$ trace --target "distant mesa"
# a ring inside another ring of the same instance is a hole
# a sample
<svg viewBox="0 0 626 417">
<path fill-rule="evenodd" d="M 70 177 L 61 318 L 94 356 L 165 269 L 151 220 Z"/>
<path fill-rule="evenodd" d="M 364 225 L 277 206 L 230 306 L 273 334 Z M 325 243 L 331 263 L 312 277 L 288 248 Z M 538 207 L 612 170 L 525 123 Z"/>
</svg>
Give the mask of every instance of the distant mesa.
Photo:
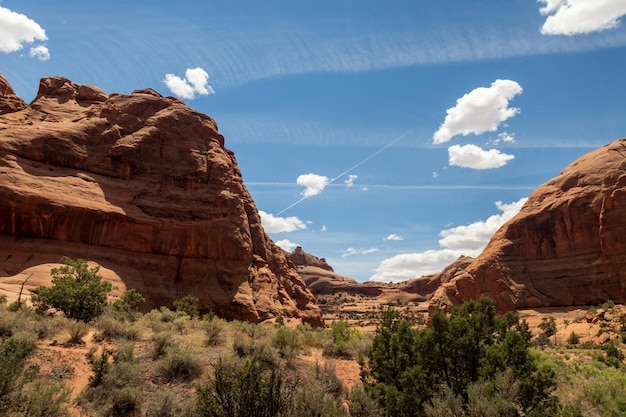
<svg viewBox="0 0 626 417">
<path fill-rule="evenodd" d="M 212 310 L 224 317 L 258 322 L 280 316 L 322 326 L 322 316 L 313 296 L 286 255 L 264 232 L 257 209 L 243 182 L 234 154 L 228 150 L 214 120 L 189 108 L 179 99 L 162 96 L 152 89 L 138 90 L 130 94 L 108 94 L 98 87 L 78 84 L 61 77 L 42 78 L 36 99 L 27 105 L 15 95 L 6 78 L 0 77 L 0 290 L 14 297 L 23 281 L 28 289 L 50 281 L 50 268 L 64 255 L 101 264 L 103 276 L 118 286 L 118 294 L 126 288 L 135 288 L 148 299 L 148 307 L 169 306 L 174 299 L 190 294 L 199 297 L 201 310 Z"/>
<path fill-rule="evenodd" d="M 448 308 L 468 300 L 487 295 L 494 299 L 500 311 L 522 308 L 587 305 L 597 304 L 609 300 L 621 303 L 626 302 L 626 139 L 620 139 L 581 157 L 568 166 L 556 177 L 537 188 L 530 196 L 520 213 L 497 231 L 484 251 L 460 274 L 437 290 L 431 302 L 431 309 L 440 306 Z"/>
<path fill-rule="evenodd" d="M 319 258 L 305 252 L 301 247 L 297 247 L 290 255 L 290 259 L 296 266 L 299 273 L 306 283 L 308 287 L 315 296 L 335 294 L 343 292 L 350 294 L 382 299 L 387 300 L 399 300 L 403 302 L 421 302 L 428 301 L 441 284 L 450 281 L 459 274 L 474 260 L 470 257 L 462 256 L 452 264 L 445 268 L 442 272 L 421 277 L 398 283 L 391 284 L 371 281 L 361 283 L 336 273 L 326 262 L 324 258 Z"/>
</svg>

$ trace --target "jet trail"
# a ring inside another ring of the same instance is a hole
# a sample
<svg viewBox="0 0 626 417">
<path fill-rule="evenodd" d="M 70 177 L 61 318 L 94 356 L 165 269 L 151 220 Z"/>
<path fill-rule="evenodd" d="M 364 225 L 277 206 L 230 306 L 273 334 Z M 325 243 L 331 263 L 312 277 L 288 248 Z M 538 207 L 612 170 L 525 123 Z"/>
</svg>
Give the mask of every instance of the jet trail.
<svg viewBox="0 0 626 417">
<path fill-rule="evenodd" d="M 408 133 L 408 131 L 402 134 L 401 134 L 381 148 L 376 151 L 359 162 L 343 172 L 331 179 L 326 186 L 327 186 L 348 174 L 355 169 L 367 162 L 381 153 L 393 145 L 397 142 L 405 137 Z M 302 197 L 302 198 L 293 203 L 276 214 L 277 216 L 294 207 L 309 197 Z"/>
</svg>

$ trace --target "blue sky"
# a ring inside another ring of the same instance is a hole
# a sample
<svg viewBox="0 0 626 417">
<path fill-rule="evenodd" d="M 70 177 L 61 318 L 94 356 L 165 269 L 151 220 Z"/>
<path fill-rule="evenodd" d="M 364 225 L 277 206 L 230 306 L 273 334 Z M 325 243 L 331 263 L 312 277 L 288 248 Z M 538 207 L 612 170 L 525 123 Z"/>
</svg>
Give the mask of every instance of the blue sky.
<svg viewBox="0 0 626 417">
<path fill-rule="evenodd" d="M 165 95 L 178 95 L 194 108 L 214 118 L 236 158 L 270 236 L 285 249 L 300 245 L 308 252 L 327 259 L 337 272 L 359 280 L 397 281 L 438 271 L 462 254 L 477 256 L 495 230 L 518 211 L 530 192 L 582 154 L 626 135 L 626 29 L 621 21 L 626 12 L 626 0 L 561 0 L 401 1 L 225 2 L 203 1 L 82 1 L 4 0 L 0 2 L 0 70 L 26 102 L 35 98 L 40 77 L 59 74 L 79 83 L 95 84 L 110 93 L 151 87 Z"/>
</svg>

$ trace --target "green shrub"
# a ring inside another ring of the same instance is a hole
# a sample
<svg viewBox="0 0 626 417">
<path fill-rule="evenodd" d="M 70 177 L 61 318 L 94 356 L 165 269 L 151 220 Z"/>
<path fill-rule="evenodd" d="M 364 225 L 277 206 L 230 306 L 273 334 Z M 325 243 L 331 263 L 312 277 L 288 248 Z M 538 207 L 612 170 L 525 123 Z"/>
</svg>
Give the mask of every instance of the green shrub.
<svg viewBox="0 0 626 417">
<path fill-rule="evenodd" d="M 188 382 L 198 377 L 202 371 L 202 366 L 196 355 L 190 350 L 178 347 L 171 347 L 166 350 L 167 353 L 158 369 L 159 375 L 169 382 Z"/>
<path fill-rule="evenodd" d="M 292 329 L 288 327 L 280 326 L 275 331 L 273 345 L 278 351 L 280 355 L 284 358 L 294 358 L 300 348 L 300 341 L 297 332 Z"/>
<path fill-rule="evenodd" d="M 178 299 L 173 302 L 174 307 L 177 312 L 180 312 L 185 314 L 191 318 L 199 317 L 199 311 L 198 309 L 199 301 L 198 297 L 197 297 L 190 294 Z"/>
<path fill-rule="evenodd" d="M 89 377 L 89 387 L 96 387 L 100 386 L 103 382 L 105 377 L 110 370 L 109 358 L 109 354 L 103 350 L 100 356 L 93 361 L 92 365 L 92 369 L 93 375 Z"/>
<path fill-rule="evenodd" d="M 100 267 L 89 268 L 86 261 L 79 259 L 75 261 L 64 256 L 61 261 L 64 266 L 52 269 L 52 287 L 41 286 L 36 289 L 31 299 L 38 312 L 43 313 L 51 308 L 61 311 L 69 318 L 87 322 L 100 315 L 107 304 L 107 294 L 113 288 L 111 283 L 104 281 L 98 273 Z"/>
<path fill-rule="evenodd" d="M 152 336 L 152 351 L 151 356 L 152 360 L 156 360 L 160 358 L 166 354 L 168 348 L 174 347 L 174 341 L 172 337 L 169 333 L 160 333 Z"/>
<path fill-rule="evenodd" d="M 110 417 L 131 417 L 139 414 L 141 409 L 142 401 L 143 401 L 141 392 L 139 389 L 132 387 L 124 387 L 124 388 L 113 390 L 111 394 L 112 404 L 107 415 Z"/>
<path fill-rule="evenodd" d="M 415 329 L 399 313 L 388 311 L 384 312 L 368 354 L 368 361 L 362 373 L 362 379 L 368 391 L 388 415 L 415 416 L 422 415 L 433 399 L 452 401 L 454 397 L 461 398 L 465 404 L 469 397 L 469 387 L 480 381 L 490 384 L 497 383 L 498 376 L 509 373 L 519 387 L 518 394 L 509 405 L 527 414 L 538 407 L 551 416 L 558 404 L 553 395 L 556 382 L 554 369 L 540 364 L 529 349 L 531 336 L 528 324 L 512 312 L 502 317 L 496 317 L 494 304 L 488 298 L 467 302 L 447 315 L 440 311 L 433 312 L 427 329 Z M 446 391 L 451 391 L 452 398 Z"/>
<path fill-rule="evenodd" d="M 23 411 L 23 416 L 34 417 L 62 417 L 69 416 L 68 408 L 70 403 L 71 389 L 63 385 L 57 384 L 50 384 L 37 381 L 26 396 L 22 403 Z"/>
<path fill-rule="evenodd" d="M 29 373 L 24 369 L 26 359 L 33 351 L 35 347 L 35 335 L 18 333 L 11 337 L 4 339 L 0 339 L 0 411 L 5 410 L 15 402 L 20 402 L 24 384 L 29 380 Z"/>
<path fill-rule="evenodd" d="M 580 338 L 576 332 L 572 331 L 569 336 L 567 342 L 570 345 L 578 345 L 580 342 Z"/>
<path fill-rule="evenodd" d="M 69 334 L 69 340 L 64 344 L 69 345 L 75 345 L 84 343 L 82 339 L 87 335 L 89 328 L 85 322 L 79 321 L 71 320 L 67 323 L 66 330 Z"/>
<path fill-rule="evenodd" d="M 206 336 L 205 343 L 208 346 L 220 346 L 226 343 L 226 332 L 227 331 L 225 323 L 222 319 L 214 318 L 207 319 L 205 315 L 205 318 L 201 321 L 201 326 Z"/>
<path fill-rule="evenodd" d="M 214 374 L 207 384 L 198 386 L 196 390 L 196 406 L 198 414 L 203 417 L 276 417 L 289 408 L 295 386 L 286 384 L 280 369 L 268 366 L 264 361 L 253 355 L 242 361 L 233 358 L 229 359 L 220 359 L 215 366 Z"/>
<path fill-rule="evenodd" d="M 141 293 L 134 289 L 127 289 L 119 300 L 116 300 L 112 305 L 113 308 L 118 311 L 130 313 L 139 311 L 140 307 L 145 303 L 145 299 Z"/>
</svg>

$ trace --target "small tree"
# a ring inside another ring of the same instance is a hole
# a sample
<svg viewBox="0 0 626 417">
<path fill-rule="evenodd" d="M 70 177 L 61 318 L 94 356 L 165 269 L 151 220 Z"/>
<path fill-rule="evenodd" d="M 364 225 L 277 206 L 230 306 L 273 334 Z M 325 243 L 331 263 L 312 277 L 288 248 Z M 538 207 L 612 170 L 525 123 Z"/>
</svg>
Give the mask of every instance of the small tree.
<svg viewBox="0 0 626 417">
<path fill-rule="evenodd" d="M 198 305 L 199 305 L 199 301 L 198 297 L 189 294 L 181 298 L 174 300 L 173 304 L 177 312 L 181 312 L 187 315 L 192 318 L 196 318 L 199 314 Z"/>
<path fill-rule="evenodd" d="M 112 284 L 102 279 L 98 274 L 99 266 L 90 268 L 84 259 L 73 260 L 65 256 L 61 259 L 62 267 L 52 269 L 52 287 L 39 286 L 32 298 L 32 302 L 36 307 L 38 312 L 43 313 L 51 308 L 62 311 L 68 318 L 88 322 L 102 313 L 107 303 L 107 293 L 113 289 Z"/>
</svg>

